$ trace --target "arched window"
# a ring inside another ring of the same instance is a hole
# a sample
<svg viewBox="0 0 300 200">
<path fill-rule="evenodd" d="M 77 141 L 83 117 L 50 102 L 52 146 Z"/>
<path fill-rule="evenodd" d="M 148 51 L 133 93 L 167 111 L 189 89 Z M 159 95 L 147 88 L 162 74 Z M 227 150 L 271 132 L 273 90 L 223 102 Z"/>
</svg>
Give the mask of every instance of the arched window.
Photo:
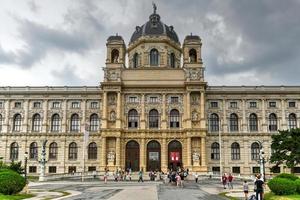
<svg viewBox="0 0 300 200">
<path fill-rule="evenodd" d="M 56 142 L 52 142 L 49 146 L 49 157 L 50 161 L 52 158 L 52 160 L 56 160 L 57 158 L 58 151 L 58 147 Z"/>
<path fill-rule="evenodd" d="M 95 142 L 93 142 L 89 144 L 88 147 L 88 159 L 97 159 L 97 146 Z"/>
<path fill-rule="evenodd" d="M 77 144 L 75 142 L 71 142 L 73 143 L 70 143 L 69 148 L 69 159 L 72 160 L 76 160 L 77 158 L 78 149 L 77 148 Z"/>
<path fill-rule="evenodd" d="M 292 114 L 289 114 L 288 121 L 289 125 L 289 129 L 293 129 L 297 128 L 297 119 L 295 114 L 294 113 L 290 113 Z"/>
<path fill-rule="evenodd" d="M 251 148 L 251 159 L 254 160 L 259 160 L 259 156 L 260 146 L 257 142 L 253 142 L 255 143 L 252 143 Z"/>
<path fill-rule="evenodd" d="M 18 144 L 15 142 L 13 142 L 10 147 L 10 158 L 12 161 L 17 160 L 18 160 L 18 156 L 19 150 Z"/>
<path fill-rule="evenodd" d="M 21 115 L 20 114 L 16 114 L 13 119 L 13 131 L 20 131 L 21 129 L 21 120 L 22 122 Z"/>
<path fill-rule="evenodd" d="M 251 115 L 250 113 L 249 120 L 249 128 L 251 132 L 259 131 L 258 130 L 258 122 L 257 115 L 253 113 Z"/>
<path fill-rule="evenodd" d="M 136 128 L 138 127 L 138 123 L 139 119 L 138 113 L 135 109 L 131 109 L 128 113 L 128 128 Z"/>
<path fill-rule="evenodd" d="M 133 68 L 137 68 L 139 65 L 139 57 L 138 53 L 135 53 L 133 57 Z"/>
<path fill-rule="evenodd" d="M 277 125 L 277 118 L 275 114 L 273 113 L 272 112 L 269 116 L 269 131 L 277 131 L 278 130 Z"/>
<path fill-rule="evenodd" d="M 54 132 L 58 132 L 60 129 L 60 125 L 61 121 L 60 120 L 60 116 L 58 114 L 54 114 L 51 119 L 51 131 Z"/>
<path fill-rule="evenodd" d="M 197 53 L 195 49 L 190 49 L 189 54 L 189 62 L 192 63 L 196 63 L 197 61 Z"/>
<path fill-rule="evenodd" d="M 152 109 L 151 111 L 150 109 L 149 116 L 149 128 L 158 128 L 159 124 L 159 114 L 157 110 L 156 109 Z"/>
<path fill-rule="evenodd" d="M 231 156 L 232 160 L 240 160 L 240 146 L 239 144 L 235 142 L 236 143 L 232 143 L 231 148 Z"/>
<path fill-rule="evenodd" d="M 214 160 L 219 160 L 220 158 L 220 148 L 219 143 L 215 142 L 211 145 L 211 159 Z"/>
<path fill-rule="evenodd" d="M 2 115 L 0 113 L 0 133 L 2 131 L 2 127 L 3 121 Z"/>
<path fill-rule="evenodd" d="M 111 53 L 111 62 L 114 63 L 118 63 L 119 61 L 119 51 L 117 49 L 113 49 Z"/>
<path fill-rule="evenodd" d="M 230 115 L 230 131 L 238 131 L 238 116 L 234 113 Z"/>
<path fill-rule="evenodd" d="M 174 109 L 170 111 L 170 117 L 169 115 L 170 119 L 169 121 L 170 125 L 170 128 L 179 128 L 180 116 L 179 111 L 176 109 Z"/>
<path fill-rule="evenodd" d="M 210 131 L 215 132 L 219 131 L 219 116 L 216 114 L 214 113 L 210 115 L 209 125 L 210 127 Z"/>
<path fill-rule="evenodd" d="M 150 52 L 150 66 L 158 66 L 159 58 L 159 54 L 157 50 L 158 49 L 152 49 Z"/>
<path fill-rule="evenodd" d="M 176 54 L 172 53 L 170 55 L 170 64 L 171 68 L 175 68 L 175 55 Z"/>
<path fill-rule="evenodd" d="M 32 142 L 30 145 L 29 154 L 29 159 L 37 160 L 38 158 L 38 146 L 36 142 Z"/>
<path fill-rule="evenodd" d="M 71 124 L 70 131 L 78 132 L 79 131 L 80 123 L 80 122 L 78 114 L 73 114 L 71 117 Z"/>
<path fill-rule="evenodd" d="M 41 118 L 40 114 L 34 114 L 32 118 L 32 131 L 37 132 L 39 132 L 41 129 Z"/>
<path fill-rule="evenodd" d="M 93 113 L 90 117 L 90 131 L 98 131 L 99 129 L 99 119 L 98 115 L 94 113 L 94 115 Z"/>
</svg>

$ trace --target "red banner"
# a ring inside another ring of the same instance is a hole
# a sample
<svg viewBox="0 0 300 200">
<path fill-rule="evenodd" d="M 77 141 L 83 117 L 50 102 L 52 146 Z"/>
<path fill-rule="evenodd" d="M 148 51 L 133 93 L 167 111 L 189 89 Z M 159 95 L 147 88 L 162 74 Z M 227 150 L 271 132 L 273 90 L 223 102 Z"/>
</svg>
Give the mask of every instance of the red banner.
<svg viewBox="0 0 300 200">
<path fill-rule="evenodd" d="M 175 163 L 180 161 L 180 153 L 178 152 L 170 152 L 170 158 L 171 162 L 175 162 Z"/>
</svg>

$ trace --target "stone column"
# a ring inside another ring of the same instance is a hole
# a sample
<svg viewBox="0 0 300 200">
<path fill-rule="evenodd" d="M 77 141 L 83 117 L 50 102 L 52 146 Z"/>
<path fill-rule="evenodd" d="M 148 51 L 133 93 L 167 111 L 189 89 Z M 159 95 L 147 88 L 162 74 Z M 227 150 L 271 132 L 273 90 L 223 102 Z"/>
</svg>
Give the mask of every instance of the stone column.
<svg viewBox="0 0 300 200">
<path fill-rule="evenodd" d="M 201 137 L 201 165 L 202 167 L 206 167 L 206 144 L 205 137 Z"/>
<path fill-rule="evenodd" d="M 145 94 L 142 94 L 141 103 L 141 110 L 140 123 L 140 127 L 141 129 L 145 129 L 146 128 L 145 113 Z"/>
<path fill-rule="evenodd" d="M 245 108 L 246 110 L 245 106 L 246 108 L 245 101 L 246 100 L 242 99 L 242 123 L 241 130 L 242 128 L 241 132 L 245 132 L 244 133 L 248 131 L 247 128 L 248 130 L 246 119 L 246 112 Z"/>
<path fill-rule="evenodd" d="M 166 94 L 163 94 L 162 99 L 162 104 L 163 102 L 162 109 L 162 129 L 167 129 L 167 124 L 168 120 L 166 116 Z"/>
<path fill-rule="evenodd" d="M 145 148 L 145 139 L 143 138 L 141 139 L 140 152 L 140 169 L 144 169 L 142 170 L 146 171 L 146 168 L 145 165 L 146 167 L 145 163 L 146 165 L 145 159 L 146 161 Z"/>
<path fill-rule="evenodd" d="M 268 132 L 268 127 L 267 129 L 268 125 L 266 122 L 265 104 L 265 99 L 261 99 L 262 103 L 262 131 L 264 132 Z"/>
<path fill-rule="evenodd" d="M 191 164 L 192 166 L 191 161 L 191 153 L 192 155 L 191 148 L 191 137 L 187 137 L 187 164 L 186 168 L 191 168 Z"/>
<path fill-rule="evenodd" d="M 167 145 L 166 138 L 164 138 L 162 139 L 161 152 L 161 170 L 165 172 L 167 172 L 168 166 L 168 150 Z"/>
<path fill-rule="evenodd" d="M 200 94 L 200 116 L 201 124 L 201 128 L 206 128 L 205 112 L 205 94 L 203 90 Z"/>
<path fill-rule="evenodd" d="M 104 170 L 107 164 L 106 148 L 106 137 L 103 137 L 102 135 L 101 150 L 101 166 L 102 170 Z"/>
<path fill-rule="evenodd" d="M 120 168 L 121 164 L 120 165 L 121 161 L 121 150 L 120 145 L 121 145 L 120 141 L 120 137 L 117 137 L 116 140 L 116 167 L 119 168 Z"/>
<path fill-rule="evenodd" d="M 43 112 L 44 110 L 43 118 L 42 131 L 43 133 L 47 133 L 49 131 L 48 128 L 48 100 L 45 100 L 43 103 Z"/>
<path fill-rule="evenodd" d="M 61 103 L 63 103 L 63 109 L 62 107 L 63 111 L 62 125 L 62 129 L 61 132 L 65 133 L 68 132 L 67 123 L 68 125 L 67 114 L 67 100 L 65 100 Z"/>
<path fill-rule="evenodd" d="M 281 127 L 279 127 L 277 128 L 283 130 L 287 129 L 287 126 L 285 114 L 285 100 L 283 99 L 281 99 L 281 110 L 282 114 Z"/>
<path fill-rule="evenodd" d="M 121 102 L 121 92 L 117 92 L 117 115 L 116 124 L 116 128 L 121 128 L 121 105 L 122 107 Z"/>
<path fill-rule="evenodd" d="M 102 112 L 102 125 L 101 123 L 102 128 L 107 128 L 107 92 L 104 91 L 103 93 L 103 97 L 102 110 L 103 114 Z"/>
<path fill-rule="evenodd" d="M 10 126 L 9 119 L 10 104 L 10 100 L 7 100 L 5 106 L 6 113 L 5 114 L 4 124 L 3 128 L 3 132 L 11 132 L 12 128 L 12 126 L 9 130 L 9 124 Z"/>
<path fill-rule="evenodd" d="M 29 107 L 29 100 L 25 100 L 24 105 L 24 111 L 25 109 L 23 124 L 21 132 L 23 132 L 27 133 L 28 131 L 29 124 L 28 123 Z"/>
</svg>

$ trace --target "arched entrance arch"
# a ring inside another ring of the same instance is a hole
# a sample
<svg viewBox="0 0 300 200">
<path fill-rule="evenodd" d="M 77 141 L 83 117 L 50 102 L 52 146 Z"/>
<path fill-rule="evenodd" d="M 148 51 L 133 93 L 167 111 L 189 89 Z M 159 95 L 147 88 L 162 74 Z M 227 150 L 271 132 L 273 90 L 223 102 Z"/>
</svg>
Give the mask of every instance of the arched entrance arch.
<svg viewBox="0 0 300 200">
<path fill-rule="evenodd" d="M 161 146 L 159 142 L 155 140 L 151 140 L 153 141 L 148 142 L 147 147 L 147 171 L 160 171 L 161 167 Z"/>
<path fill-rule="evenodd" d="M 180 142 L 176 140 L 172 140 L 168 145 L 168 166 L 170 169 L 177 170 L 178 167 L 182 167 L 182 146 Z"/>
<path fill-rule="evenodd" d="M 128 142 L 127 141 L 126 148 L 126 156 L 125 169 L 131 168 L 132 171 L 139 171 L 139 153 L 140 149 L 139 145 L 136 141 L 132 140 Z"/>
</svg>

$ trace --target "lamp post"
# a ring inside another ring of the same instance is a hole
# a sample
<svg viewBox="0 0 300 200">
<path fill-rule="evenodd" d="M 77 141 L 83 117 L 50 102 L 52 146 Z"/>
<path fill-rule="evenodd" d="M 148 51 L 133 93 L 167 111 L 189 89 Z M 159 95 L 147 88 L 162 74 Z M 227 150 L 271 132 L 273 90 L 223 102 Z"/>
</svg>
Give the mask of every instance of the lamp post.
<svg viewBox="0 0 300 200">
<path fill-rule="evenodd" d="M 89 138 L 89 129 L 90 125 L 91 124 L 87 123 L 86 122 L 83 136 L 83 153 L 82 151 L 83 155 L 83 168 L 82 175 L 81 179 L 82 177 L 82 182 L 84 181 L 85 165 L 85 156 L 86 148 Z"/>
<path fill-rule="evenodd" d="M 47 161 L 46 160 L 46 146 L 47 140 L 45 140 L 43 141 L 42 150 L 40 162 L 40 172 L 39 181 L 45 181 L 45 165 Z"/>
<path fill-rule="evenodd" d="M 260 169 L 260 173 L 263 178 L 263 179 L 265 183 L 265 163 L 264 152 L 262 144 L 260 141 L 255 141 L 259 143 L 259 157 Z"/>
<path fill-rule="evenodd" d="M 24 173 L 25 183 L 27 183 L 27 166 L 28 156 L 28 152 L 25 152 L 24 155 Z"/>
</svg>

